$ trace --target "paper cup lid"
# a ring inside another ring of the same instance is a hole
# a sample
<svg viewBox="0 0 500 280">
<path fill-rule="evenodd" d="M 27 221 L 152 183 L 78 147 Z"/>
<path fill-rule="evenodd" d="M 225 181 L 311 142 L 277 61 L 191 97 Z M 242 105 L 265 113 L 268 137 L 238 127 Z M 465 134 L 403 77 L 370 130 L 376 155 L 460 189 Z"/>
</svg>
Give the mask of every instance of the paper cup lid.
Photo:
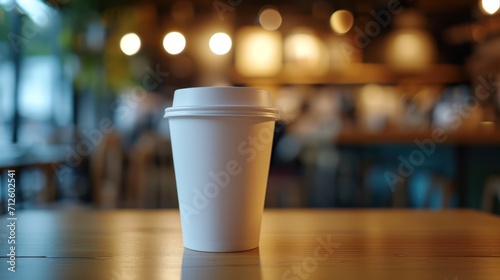
<svg viewBox="0 0 500 280">
<path fill-rule="evenodd" d="M 166 109 L 164 117 L 166 118 L 184 116 L 234 116 L 265 117 L 278 119 L 278 110 L 272 106 L 270 95 L 268 91 L 262 89 L 243 87 L 195 87 L 176 90 L 174 95 L 173 106 Z"/>
</svg>

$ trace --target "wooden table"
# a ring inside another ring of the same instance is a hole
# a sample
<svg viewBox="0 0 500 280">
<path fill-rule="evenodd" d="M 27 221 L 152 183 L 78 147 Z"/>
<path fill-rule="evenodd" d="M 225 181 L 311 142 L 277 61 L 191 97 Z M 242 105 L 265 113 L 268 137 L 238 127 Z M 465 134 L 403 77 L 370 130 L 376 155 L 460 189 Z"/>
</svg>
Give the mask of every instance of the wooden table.
<svg viewBox="0 0 500 280">
<path fill-rule="evenodd" d="M 2 216 L 0 251 L 1 264 L 0 279 L 232 279 L 399 279 L 454 279 L 500 279 L 500 218 L 469 210 L 462 210 L 439 212 L 400 210 L 266 210 L 264 215 L 260 249 L 236 253 L 203 253 L 184 249 L 182 244 L 179 214 L 176 210 L 143 211 L 129 210 L 95 212 L 80 212 L 28 211 L 18 212 L 16 272 L 7 272 L 6 216 Z"/>
<path fill-rule="evenodd" d="M 0 160 L 0 179 L 3 182 L 7 181 L 5 173 L 9 170 L 16 170 L 16 182 L 19 187 L 20 175 L 24 170 L 34 169 L 42 171 L 46 178 L 46 182 L 39 198 L 39 203 L 45 203 L 54 202 L 57 196 L 56 187 L 56 176 L 60 176 L 60 181 L 67 174 L 63 172 L 59 175 L 56 172 L 60 169 L 60 165 L 65 162 L 68 152 L 67 148 L 75 150 L 72 145 L 41 145 L 31 146 L 11 145 L 4 147 L 0 147 Z M 16 197 L 19 202 L 25 200 L 21 189 L 17 189 L 17 193 Z M 4 200 L 0 202 L 0 215 L 5 207 L 1 204 L 6 204 L 7 200 L 5 196 L 0 196 Z M 0 181 L 0 186 L 3 184 Z M 18 203 L 18 206 L 22 205 Z"/>
</svg>

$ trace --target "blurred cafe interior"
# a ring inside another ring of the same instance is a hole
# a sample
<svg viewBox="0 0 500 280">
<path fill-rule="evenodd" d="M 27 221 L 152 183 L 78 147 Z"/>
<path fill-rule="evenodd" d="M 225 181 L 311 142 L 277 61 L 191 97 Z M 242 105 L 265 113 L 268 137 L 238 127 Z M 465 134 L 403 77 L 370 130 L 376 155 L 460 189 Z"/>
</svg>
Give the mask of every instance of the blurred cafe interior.
<svg viewBox="0 0 500 280">
<path fill-rule="evenodd" d="M 198 86 L 247 86 L 267 89 L 282 118 L 276 124 L 265 206 L 269 208 L 304 207 L 352 208 L 361 207 L 446 209 L 451 208 L 472 208 L 500 215 L 500 0 L 413 1 L 409 0 L 280 0 L 270 1 L 254 0 L 0 0 L 0 152 L 1 190 L 6 188 L 6 170 L 15 169 L 18 182 L 17 205 L 25 209 L 57 208 L 178 208 L 168 122 L 163 116 L 164 108 L 171 106 L 175 89 Z M 6 207 L 6 192 L 1 191 L 2 213 Z"/>
</svg>

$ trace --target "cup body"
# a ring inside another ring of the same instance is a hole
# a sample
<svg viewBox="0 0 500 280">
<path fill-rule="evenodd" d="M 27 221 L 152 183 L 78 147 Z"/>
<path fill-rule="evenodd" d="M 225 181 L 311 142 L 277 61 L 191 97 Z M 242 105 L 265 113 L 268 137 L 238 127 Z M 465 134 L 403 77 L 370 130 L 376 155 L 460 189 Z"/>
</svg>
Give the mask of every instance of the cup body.
<svg viewBox="0 0 500 280">
<path fill-rule="evenodd" d="M 185 247 L 193 250 L 215 252 L 243 251 L 258 247 L 273 137 L 275 117 L 271 116 L 265 106 L 256 106 L 256 110 L 252 110 L 253 104 L 247 105 L 249 100 L 243 100 L 245 104 L 218 104 L 225 102 L 217 99 L 215 104 L 188 106 L 189 108 L 181 112 L 175 109 L 165 114 L 169 119 L 175 172 L 180 210 L 183 239 Z M 240 88 L 221 88 L 221 92 L 238 94 Z M 210 90 L 211 94 L 217 96 L 217 88 L 197 88 L 198 91 Z M 251 94 L 252 89 L 242 88 L 247 94 Z M 177 106 L 177 108 L 184 108 L 187 106 Z"/>
</svg>

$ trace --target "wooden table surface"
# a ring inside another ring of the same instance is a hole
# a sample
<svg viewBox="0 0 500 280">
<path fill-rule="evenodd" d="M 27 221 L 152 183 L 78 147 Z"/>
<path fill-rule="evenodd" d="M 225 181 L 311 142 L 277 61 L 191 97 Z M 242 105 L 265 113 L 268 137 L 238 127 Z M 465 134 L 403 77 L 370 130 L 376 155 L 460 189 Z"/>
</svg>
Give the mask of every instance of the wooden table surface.
<svg viewBox="0 0 500 280">
<path fill-rule="evenodd" d="M 185 279 L 288 279 L 292 280 L 309 279 L 434 279 L 438 280 L 489 279 L 500 280 L 500 218 L 470 210 L 461 210 L 438 212 L 402 210 L 265 210 L 259 249 L 236 253 L 204 253 L 183 249 L 179 213 L 175 210 L 140 211 L 134 210 L 113 211 L 60 212 L 52 211 L 21 211 L 17 213 L 16 244 L 17 254 L 15 274 L 7 270 L 7 216 L 0 216 L 3 220 L 0 239 L 0 279 Z"/>
</svg>

